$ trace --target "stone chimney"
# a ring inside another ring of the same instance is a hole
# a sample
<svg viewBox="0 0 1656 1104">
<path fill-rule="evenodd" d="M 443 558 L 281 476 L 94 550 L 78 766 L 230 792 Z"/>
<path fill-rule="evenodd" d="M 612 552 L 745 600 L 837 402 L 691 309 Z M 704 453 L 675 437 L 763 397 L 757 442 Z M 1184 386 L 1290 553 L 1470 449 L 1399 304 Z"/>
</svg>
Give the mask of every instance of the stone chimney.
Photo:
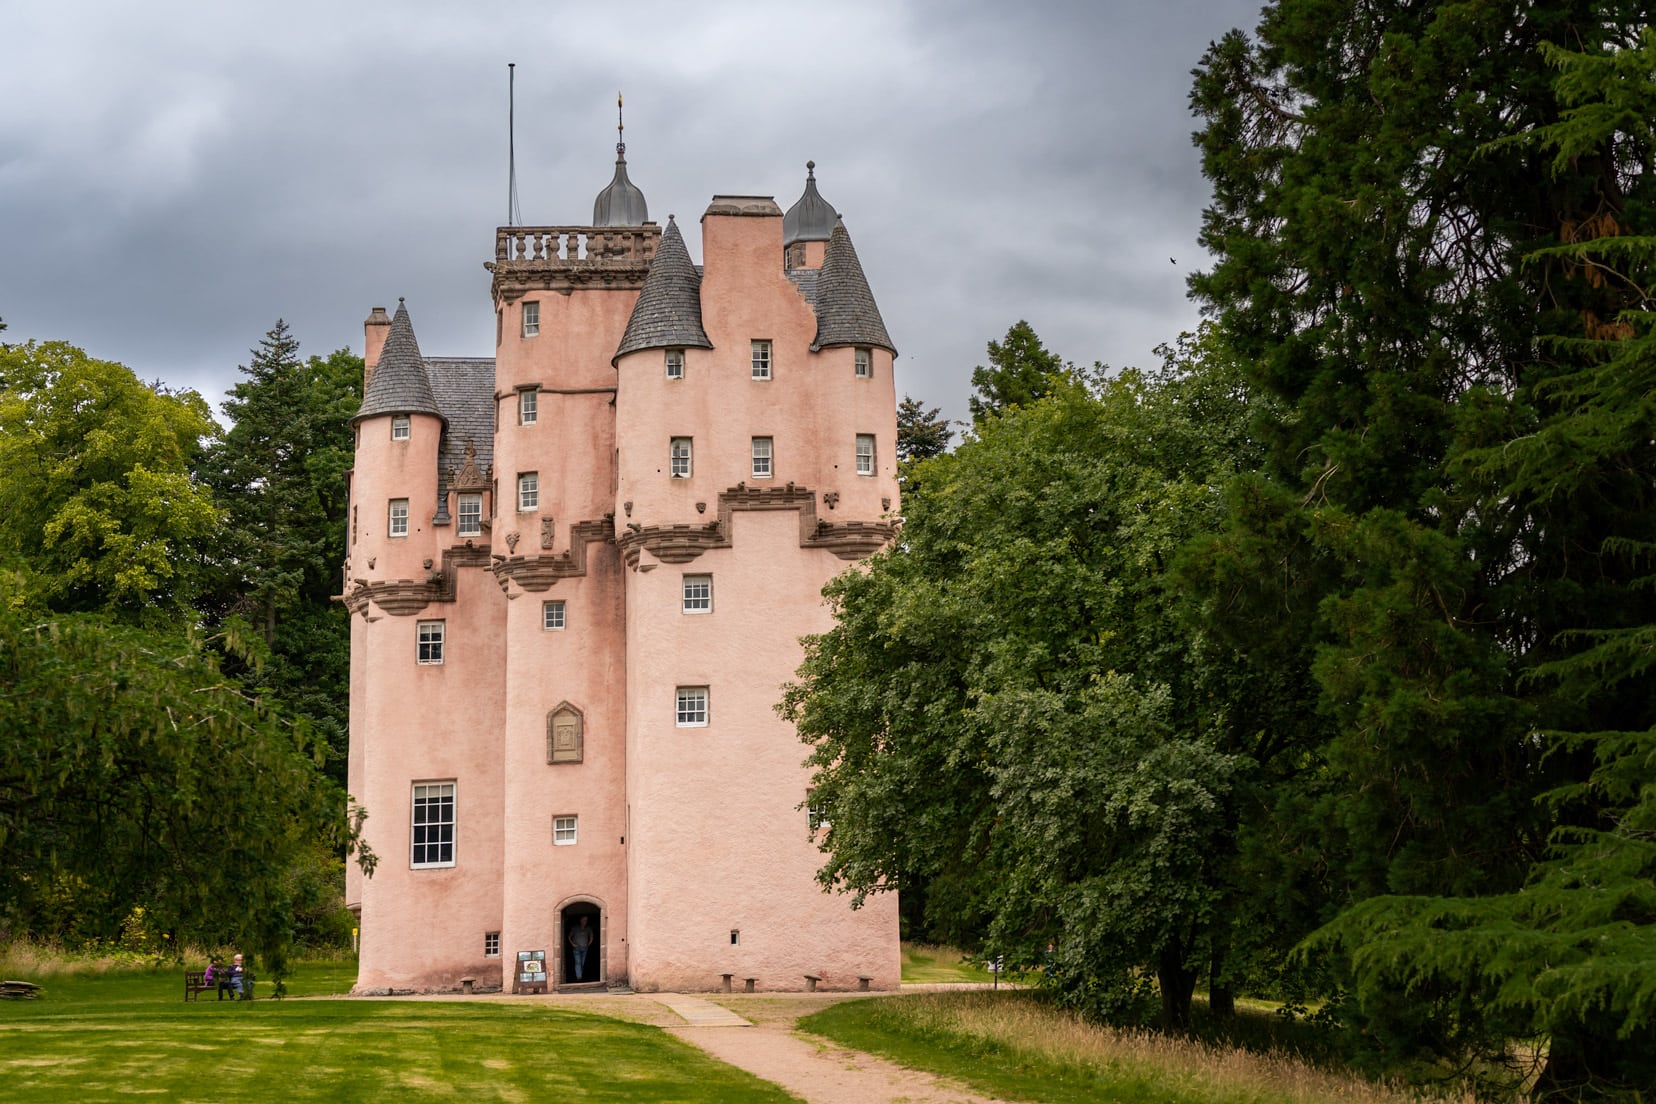
<svg viewBox="0 0 1656 1104">
<path fill-rule="evenodd" d="M 383 306 L 374 306 L 365 322 L 365 341 L 364 362 L 365 368 L 364 395 L 379 360 L 392 321 Z"/>
</svg>

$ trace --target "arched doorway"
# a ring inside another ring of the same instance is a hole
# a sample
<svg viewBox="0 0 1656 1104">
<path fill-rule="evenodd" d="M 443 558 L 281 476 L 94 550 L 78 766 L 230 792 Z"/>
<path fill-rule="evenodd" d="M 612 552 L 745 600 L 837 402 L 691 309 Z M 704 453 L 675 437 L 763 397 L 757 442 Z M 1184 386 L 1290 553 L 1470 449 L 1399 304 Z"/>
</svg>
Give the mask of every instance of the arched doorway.
<svg viewBox="0 0 1656 1104">
<path fill-rule="evenodd" d="M 599 905 L 591 901 L 579 900 L 564 905 L 559 912 L 560 949 L 558 978 L 560 986 L 602 983 L 605 979 L 604 946 L 602 927 L 602 911 Z M 582 970 L 576 974 L 576 944 L 585 942 L 586 946 Z"/>
</svg>

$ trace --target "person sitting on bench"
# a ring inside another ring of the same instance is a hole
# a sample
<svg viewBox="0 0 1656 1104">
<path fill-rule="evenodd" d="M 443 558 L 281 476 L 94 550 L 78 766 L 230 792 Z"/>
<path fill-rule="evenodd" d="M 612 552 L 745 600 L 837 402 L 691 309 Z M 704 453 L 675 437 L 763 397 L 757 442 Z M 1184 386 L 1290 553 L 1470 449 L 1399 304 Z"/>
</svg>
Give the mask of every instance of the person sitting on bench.
<svg viewBox="0 0 1656 1104">
<path fill-rule="evenodd" d="M 226 992 L 230 992 L 232 1000 L 243 999 L 244 989 L 244 979 L 243 956 L 238 953 L 233 956 L 232 963 L 229 967 L 219 966 L 214 970 L 218 999 L 223 1000 Z"/>
</svg>

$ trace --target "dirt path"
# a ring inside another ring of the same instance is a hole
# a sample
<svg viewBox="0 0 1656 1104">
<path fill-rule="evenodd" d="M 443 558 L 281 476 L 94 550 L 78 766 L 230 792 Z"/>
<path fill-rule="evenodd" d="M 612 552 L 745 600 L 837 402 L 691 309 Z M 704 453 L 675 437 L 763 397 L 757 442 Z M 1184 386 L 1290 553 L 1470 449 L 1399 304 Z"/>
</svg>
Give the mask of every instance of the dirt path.
<svg viewBox="0 0 1656 1104">
<path fill-rule="evenodd" d="M 679 1026 L 666 1029 L 707 1052 L 711 1056 L 779 1085 L 812 1104 L 989 1104 L 999 1098 L 985 1097 L 938 1075 L 908 1069 L 867 1053 L 844 1048 L 826 1039 L 794 1032 L 799 1018 L 842 999 L 864 999 L 850 993 L 812 996 L 794 996 L 722 998 L 717 1003 L 749 1021 L 751 1026 Z"/>
</svg>

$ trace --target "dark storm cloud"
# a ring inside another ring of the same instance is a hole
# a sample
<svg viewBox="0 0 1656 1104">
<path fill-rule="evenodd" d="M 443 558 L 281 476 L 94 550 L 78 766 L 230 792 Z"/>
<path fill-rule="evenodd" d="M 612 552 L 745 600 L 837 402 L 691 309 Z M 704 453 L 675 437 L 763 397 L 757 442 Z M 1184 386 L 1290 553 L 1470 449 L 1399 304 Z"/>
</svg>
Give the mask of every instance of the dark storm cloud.
<svg viewBox="0 0 1656 1104">
<path fill-rule="evenodd" d="M 40 1 L 11 6 L 4 18 L 12 64 L 0 74 L 0 311 L 11 339 L 62 338 L 218 402 L 265 329 L 284 316 L 311 353 L 358 346 L 367 309 L 406 296 L 427 353 L 487 356 L 493 333 L 485 262 L 506 212 L 506 61 L 517 62 L 517 154 L 522 215 L 529 224 L 583 224 L 613 165 L 614 92 L 626 91 L 628 162 L 657 222 L 676 212 L 697 255 L 696 221 L 714 192 L 773 194 L 785 208 L 800 194 L 805 159 L 816 159 L 822 194 L 843 213 L 899 350 L 899 387 L 959 418 L 986 341 L 1026 317 L 1052 348 L 1076 362 L 1148 363 L 1151 348 L 1196 322 L 1182 281 L 1204 261 L 1195 241 L 1206 190 L 1189 137 L 1188 76 L 1209 40 L 1256 19 L 1257 2 L 1177 0 L 1154 4 L 861 3 L 807 6 L 756 3 L 466 7 L 437 3 L 229 5 L 158 2 L 134 8 Z"/>
</svg>

